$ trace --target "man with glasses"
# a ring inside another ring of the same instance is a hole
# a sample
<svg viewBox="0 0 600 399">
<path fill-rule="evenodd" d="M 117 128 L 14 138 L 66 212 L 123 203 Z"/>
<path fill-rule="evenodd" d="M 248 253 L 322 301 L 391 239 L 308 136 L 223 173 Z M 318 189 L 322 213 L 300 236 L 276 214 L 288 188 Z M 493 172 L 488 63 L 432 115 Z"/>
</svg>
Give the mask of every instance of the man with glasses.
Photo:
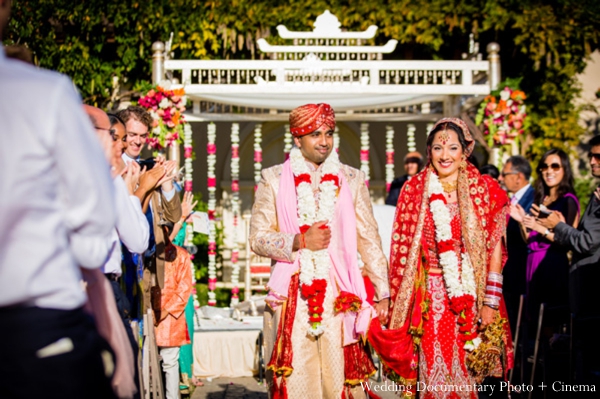
<svg viewBox="0 0 600 399">
<path fill-rule="evenodd" d="M 143 298 L 144 312 L 151 307 L 152 301 L 160 302 L 160 293 L 164 285 L 165 243 L 166 242 L 162 226 L 167 223 L 177 223 L 182 217 L 180 200 L 173 183 L 176 161 L 166 161 L 162 158 L 156 158 L 155 168 L 164 168 L 165 173 L 158 183 L 157 187 L 142 205 L 150 226 L 150 236 L 148 249 L 144 255 L 143 292 Z M 152 117 L 144 108 L 137 106 L 129 106 L 116 114 L 125 123 L 126 133 L 126 148 L 122 159 L 127 163 L 139 160 L 141 151 L 147 140 L 153 121 Z M 126 263 L 130 263 L 128 258 L 129 254 L 126 254 Z M 132 263 L 136 263 L 135 259 L 131 259 Z M 151 296 L 156 297 L 151 301 Z"/>
<path fill-rule="evenodd" d="M 597 342 L 597 329 L 592 326 L 597 326 L 600 316 L 600 307 L 598 303 L 598 281 L 600 281 L 600 187 L 597 187 L 590 199 L 577 228 L 568 225 L 560 212 L 553 212 L 546 218 L 538 218 L 540 210 L 536 207 L 531 211 L 539 223 L 551 231 L 555 242 L 567 247 L 573 251 L 572 261 L 569 276 L 569 291 L 571 312 L 575 315 L 573 334 L 575 340 L 577 357 L 576 374 L 577 383 L 599 383 L 598 373 L 600 372 L 600 346 Z M 590 149 L 589 158 L 591 172 L 593 177 L 600 178 L 600 136 L 595 136 L 589 142 Z"/>
<path fill-rule="evenodd" d="M 522 236 L 519 222 L 509 217 L 507 221 L 506 235 L 508 258 L 503 270 L 504 280 L 504 294 L 510 325 L 514 331 L 517 321 L 520 296 L 526 292 L 526 270 L 528 249 L 526 239 Z M 520 205 L 528 213 L 533 203 L 535 190 L 529 183 L 532 169 L 528 160 L 521 156 L 517 155 L 508 158 L 498 179 L 504 186 L 511 195 L 511 206 Z"/>
</svg>

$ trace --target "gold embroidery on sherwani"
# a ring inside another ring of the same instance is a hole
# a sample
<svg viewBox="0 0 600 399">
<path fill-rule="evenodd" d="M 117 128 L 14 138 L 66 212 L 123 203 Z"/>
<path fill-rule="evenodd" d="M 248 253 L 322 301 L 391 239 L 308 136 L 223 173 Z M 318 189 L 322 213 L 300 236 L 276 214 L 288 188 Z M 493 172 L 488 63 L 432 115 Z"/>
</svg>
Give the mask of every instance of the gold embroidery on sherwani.
<svg viewBox="0 0 600 399">
<path fill-rule="evenodd" d="M 327 332 L 317 339 L 307 336 L 308 312 L 306 301 L 302 297 L 298 299 L 292 335 L 293 359 L 293 372 L 286 380 L 289 398 L 339 399 L 344 386 L 344 353 L 342 345 L 342 327 L 341 318 L 334 315 L 334 294 L 329 281 L 324 306 L 323 323 Z M 389 297 L 388 264 L 381 248 L 381 241 L 373 214 L 368 189 L 365 184 L 364 173 L 354 168 L 341 164 L 340 171 L 344 174 L 353 198 L 357 223 L 358 250 L 365 265 L 365 269 L 374 285 L 377 299 Z M 293 235 L 280 232 L 277 224 L 276 201 L 282 164 L 262 170 L 262 178 L 256 193 L 249 238 L 253 251 L 257 254 L 277 260 L 293 261 L 296 253 L 292 253 Z M 271 358 L 281 314 L 282 305 L 275 311 L 267 307 L 264 316 L 264 340 L 265 358 L 267 363 Z M 366 397 L 360 385 L 350 391 L 356 399 Z M 320 170 L 311 170 L 311 181 L 319 183 L 320 179 Z M 290 240 L 289 245 L 281 246 L 273 245 L 278 240 Z M 267 371 L 267 382 L 272 385 L 273 378 L 271 371 Z"/>
</svg>

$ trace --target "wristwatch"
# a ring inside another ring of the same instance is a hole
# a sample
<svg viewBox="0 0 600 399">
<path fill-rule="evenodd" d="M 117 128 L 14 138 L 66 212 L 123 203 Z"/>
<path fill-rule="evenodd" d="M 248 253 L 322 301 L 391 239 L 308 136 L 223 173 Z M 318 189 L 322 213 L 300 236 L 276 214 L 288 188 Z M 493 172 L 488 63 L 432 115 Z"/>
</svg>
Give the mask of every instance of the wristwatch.
<svg viewBox="0 0 600 399">
<path fill-rule="evenodd" d="M 550 233 L 550 231 L 547 227 L 544 233 L 543 232 L 543 237 L 546 238 Z"/>
</svg>

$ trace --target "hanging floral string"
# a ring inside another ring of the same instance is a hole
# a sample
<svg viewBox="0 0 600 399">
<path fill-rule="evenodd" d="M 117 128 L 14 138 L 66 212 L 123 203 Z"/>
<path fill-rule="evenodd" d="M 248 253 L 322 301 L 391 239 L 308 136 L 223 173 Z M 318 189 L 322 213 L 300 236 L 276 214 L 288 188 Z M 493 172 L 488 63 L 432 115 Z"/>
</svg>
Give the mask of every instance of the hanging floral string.
<svg viewBox="0 0 600 399">
<path fill-rule="evenodd" d="M 360 140 L 361 144 L 360 157 L 361 165 L 360 170 L 365 173 L 365 182 L 368 187 L 369 185 L 370 176 L 369 159 L 369 151 L 370 147 L 369 132 L 369 124 L 363 122 L 360 127 L 361 133 Z"/>
<path fill-rule="evenodd" d="M 300 230 L 303 235 L 316 221 L 326 221 L 330 223 L 333 218 L 339 185 L 339 173 L 340 165 L 337 152 L 333 151 L 322 165 L 322 176 L 319 185 L 319 194 L 315 197 L 311 183 L 311 174 L 304 157 L 298 148 L 293 148 L 290 154 L 290 160 L 295 182 L 298 201 L 297 205 Z M 314 336 L 320 336 L 324 331 L 322 324 L 323 303 L 327 286 L 327 279 L 331 265 L 331 259 L 327 249 L 315 251 L 304 248 L 299 251 L 301 293 L 309 305 L 309 326 L 308 333 Z M 314 198 L 318 197 L 318 208 Z"/>
<path fill-rule="evenodd" d="M 185 119 L 183 113 L 186 108 L 187 97 L 183 88 L 170 90 L 170 82 L 165 81 L 149 90 L 147 94 L 139 99 L 138 104 L 143 107 L 149 112 L 153 119 L 153 126 L 147 141 L 148 146 L 157 151 L 181 143 L 181 138 L 184 132 Z"/>
<path fill-rule="evenodd" d="M 185 172 L 184 181 L 184 191 L 192 193 L 193 185 L 192 175 L 193 171 L 192 162 L 193 157 L 192 136 L 192 129 L 189 123 L 184 123 L 184 135 L 183 139 L 184 149 L 184 168 Z M 192 223 L 186 223 L 186 241 L 190 243 L 193 241 L 194 232 Z"/>
<path fill-rule="evenodd" d="M 287 123 L 284 127 L 284 158 L 286 161 L 289 157 L 289 154 L 292 148 L 292 141 L 293 141 L 289 126 Z"/>
<path fill-rule="evenodd" d="M 262 162 L 262 146 L 261 148 L 262 140 L 262 124 L 258 123 L 255 127 L 254 134 L 254 169 L 255 191 L 257 188 L 261 178 Z"/>
<path fill-rule="evenodd" d="M 474 350 L 481 341 L 477 334 L 474 321 L 475 317 L 474 306 L 477 295 L 474 271 L 467 252 L 460 254 L 461 260 L 459 264 L 459 254 L 455 247 L 455 241 L 452 234 L 451 225 L 452 218 L 448 209 L 442 185 L 436 173 L 431 172 L 428 188 L 429 204 L 434 223 L 439 260 L 442 270 L 452 311 L 458 315 L 458 320 L 460 335 L 466 350 Z"/>
<path fill-rule="evenodd" d="M 415 152 L 416 150 L 415 134 L 416 128 L 414 124 L 408 124 L 407 137 L 407 142 L 408 152 Z"/>
<path fill-rule="evenodd" d="M 207 149 L 207 175 L 208 197 L 208 211 L 209 225 L 208 248 L 208 301 L 208 306 L 216 306 L 216 296 L 215 292 L 217 279 L 216 272 L 216 233 L 215 218 L 216 200 L 215 196 L 216 188 L 216 178 L 215 174 L 216 156 L 216 146 L 215 142 L 216 134 L 216 127 L 214 123 L 210 123 L 207 128 L 207 136 L 208 140 Z"/>
<path fill-rule="evenodd" d="M 333 138 L 333 145 L 335 150 L 339 153 L 340 136 L 339 135 L 339 127 L 336 125 L 334 129 Z"/>
<path fill-rule="evenodd" d="M 386 168 L 385 166 L 386 174 L 386 192 L 389 192 L 391 184 L 395 177 L 394 153 L 393 139 L 394 141 L 394 130 L 393 126 L 389 125 L 386 128 Z"/>
<path fill-rule="evenodd" d="M 239 255 L 238 248 L 238 226 L 240 210 L 239 189 L 239 123 L 233 123 L 231 129 L 231 145 L 232 149 L 231 160 L 231 189 L 232 195 L 231 204 L 231 208 L 233 216 L 233 228 L 231 254 L 232 277 L 231 275 L 232 289 L 231 307 L 239 303 L 239 266 L 238 259 Z"/>
</svg>

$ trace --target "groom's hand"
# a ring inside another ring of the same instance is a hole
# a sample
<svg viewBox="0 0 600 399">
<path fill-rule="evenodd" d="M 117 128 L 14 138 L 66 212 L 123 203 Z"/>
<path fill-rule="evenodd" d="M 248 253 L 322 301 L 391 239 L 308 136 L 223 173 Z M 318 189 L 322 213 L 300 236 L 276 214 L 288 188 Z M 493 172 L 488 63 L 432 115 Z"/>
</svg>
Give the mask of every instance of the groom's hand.
<svg viewBox="0 0 600 399">
<path fill-rule="evenodd" d="M 377 313 L 379 320 L 382 325 L 387 325 L 389 316 L 389 298 L 385 298 L 375 304 L 374 307 Z"/>
<path fill-rule="evenodd" d="M 331 232 L 325 221 L 321 221 L 315 223 L 309 228 L 305 234 L 305 240 L 306 248 L 312 251 L 322 250 L 327 248 L 330 242 L 331 238 Z"/>
</svg>

